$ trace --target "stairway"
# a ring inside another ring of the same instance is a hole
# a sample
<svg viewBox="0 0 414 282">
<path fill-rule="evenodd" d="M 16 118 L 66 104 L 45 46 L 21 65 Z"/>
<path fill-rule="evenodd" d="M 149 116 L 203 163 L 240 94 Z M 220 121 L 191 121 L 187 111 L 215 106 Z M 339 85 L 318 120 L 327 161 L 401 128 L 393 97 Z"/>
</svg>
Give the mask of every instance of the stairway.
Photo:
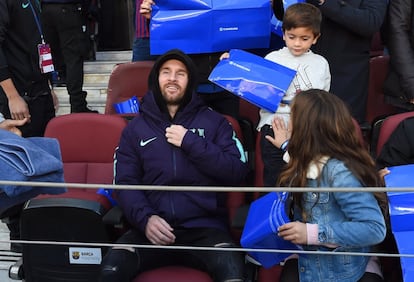
<svg viewBox="0 0 414 282">
<path fill-rule="evenodd" d="M 117 64 L 131 61 L 132 55 L 132 50 L 126 51 L 104 51 L 96 53 L 96 61 L 86 61 L 84 64 L 84 81 L 83 90 L 88 92 L 87 101 L 90 108 L 99 111 L 99 113 L 104 113 L 106 98 L 108 81 L 113 67 Z M 69 95 L 68 94 L 65 86 L 61 86 L 53 88 L 59 100 L 59 108 L 55 115 L 61 115 L 70 113 Z"/>
</svg>

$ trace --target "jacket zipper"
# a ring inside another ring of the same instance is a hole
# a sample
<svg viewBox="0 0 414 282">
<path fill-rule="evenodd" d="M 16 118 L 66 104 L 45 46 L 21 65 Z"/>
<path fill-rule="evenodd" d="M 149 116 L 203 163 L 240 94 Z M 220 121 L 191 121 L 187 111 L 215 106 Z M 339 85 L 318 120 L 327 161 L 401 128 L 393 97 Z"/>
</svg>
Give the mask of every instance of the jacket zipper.
<svg viewBox="0 0 414 282">
<path fill-rule="evenodd" d="M 173 193 L 171 192 L 167 192 L 169 193 L 170 205 L 172 217 L 172 219 L 174 223 L 174 225 L 178 225 L 176 223 L 176 216 L 174 203 L 172 198 Z M 173 172 L 173 173 L 175 179 L 177 175 L 176 158 L 175 150 L 173 147 L 172 150 L 172 154 Z"/>
</svg>

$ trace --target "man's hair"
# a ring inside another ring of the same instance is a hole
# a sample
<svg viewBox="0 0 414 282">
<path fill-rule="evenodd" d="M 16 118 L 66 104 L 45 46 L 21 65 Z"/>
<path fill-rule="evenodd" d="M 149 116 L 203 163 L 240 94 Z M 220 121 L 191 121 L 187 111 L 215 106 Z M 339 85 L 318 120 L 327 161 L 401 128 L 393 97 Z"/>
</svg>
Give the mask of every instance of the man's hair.
<svg viewBox="0 0 414 282">
<path fill-rule="evenodd" d="M 322 19 L 322 15 L 318 8 L 310 4 L 306 3 L 297 3 L 292 5 L 287 8 L 284 14 L 282 27 L 283 31 L 290 30 L 290 29 L 303 27 L 304 28 L 310 28 L 315 37 L 320 34 L 320 27 Z"/>
</svg>

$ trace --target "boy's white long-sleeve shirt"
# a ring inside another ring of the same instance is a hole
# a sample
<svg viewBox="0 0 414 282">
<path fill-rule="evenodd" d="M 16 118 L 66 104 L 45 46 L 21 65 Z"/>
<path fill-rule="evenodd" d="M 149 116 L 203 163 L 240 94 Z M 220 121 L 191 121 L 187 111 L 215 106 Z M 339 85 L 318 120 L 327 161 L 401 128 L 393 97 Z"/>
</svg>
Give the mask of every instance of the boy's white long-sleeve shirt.
<svg viewBox="0 0 414 282">
<path fill-rule="evenodd" d="M 294 97 L 297 92 L 314 88 L 329 91 L 331 80 L 329 65 L 325 58 L 312 52 L 311 50 L 299 56 L 292 55 L 287 47 L 285 47 L 279 50 L 273 51 L 264 57 L 269 60 L 297 71 L 296 75 L 287 90 L 282 100 L 289 103 Z M 260 110 L 260 119 L 258 127 L 258 131 L 264 125 L 271 125 L 273 119 L 276 114 L 280 115 L 284 118 L 286 122 L 289 120 L 290 108 L 287 104 L 281 104 L 275 113 L 273 113 L 263 109 Z"/>
</svg>

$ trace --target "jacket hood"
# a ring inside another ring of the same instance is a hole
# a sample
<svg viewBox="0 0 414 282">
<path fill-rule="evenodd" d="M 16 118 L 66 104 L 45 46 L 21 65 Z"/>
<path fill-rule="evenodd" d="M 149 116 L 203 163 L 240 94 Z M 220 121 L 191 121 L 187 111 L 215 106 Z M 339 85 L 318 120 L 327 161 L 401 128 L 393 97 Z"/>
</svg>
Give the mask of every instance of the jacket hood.
<svg viewBox="0 0 414 282">
<path fill-rule="evenodd" d="M 167 109 L 165 101 L 162 95 L 158 80 L 159 78 L 159 71 L 162 66 L 166 61 L 174 59 L 182 62 L 186 66 L 188 73 L 188 83 L 183 100 L 180 106 L 179 111 L 188 104 L 191 100 L 194 92 L 195 92 L 197 84 L 197 73 L 195 65 L 191 58 L 178 49 L 172 49 L 159 57 L 155 62 L 153 67 L 149 75 L 148 82 L 149 89 L 153 94 L 156 103 L 162 112 L 167 112 Z"/>
</svg>

